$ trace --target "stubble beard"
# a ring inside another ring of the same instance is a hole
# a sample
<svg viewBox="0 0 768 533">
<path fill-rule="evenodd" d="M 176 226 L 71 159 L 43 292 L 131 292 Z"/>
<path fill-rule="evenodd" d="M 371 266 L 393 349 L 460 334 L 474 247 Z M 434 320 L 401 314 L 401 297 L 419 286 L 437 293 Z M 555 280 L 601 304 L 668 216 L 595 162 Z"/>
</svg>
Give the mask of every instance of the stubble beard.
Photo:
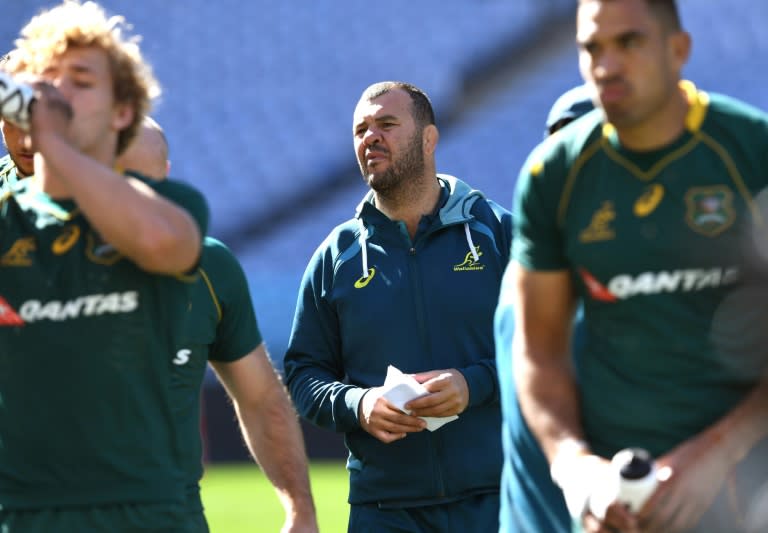
<svg viewBox="0 0 768 533">
<path fill-rule="evenodd" d="M 382 197 L 390 197 L 395 198 L 407 192 L 406 190 L 420 178 L 424 171 L 424 156 L 422 151 L 423 135 L 422 131 L 416 131 L 408 142 L 408 149 L 397 160 L 393 160 L 391 166 L 382 173 L 368 172 L 363 172 L 364 178 L 369 187 Z"/>
</svg>

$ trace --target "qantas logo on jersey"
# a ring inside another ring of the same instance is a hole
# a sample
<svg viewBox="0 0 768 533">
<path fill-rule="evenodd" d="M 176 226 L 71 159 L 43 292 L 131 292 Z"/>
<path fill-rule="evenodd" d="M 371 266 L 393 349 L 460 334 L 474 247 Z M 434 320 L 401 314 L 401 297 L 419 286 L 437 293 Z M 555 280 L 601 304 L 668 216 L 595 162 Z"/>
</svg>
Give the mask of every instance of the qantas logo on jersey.
<svg viewBox="0 0 768 533">
<path fill-rule="evenodd" d="M 727 268 L 688 269 L 654 272 L 645 272 L 635 276 L 628 274 L 620 274 L 614 277 L 604 285 L 598 279 L 585 269 L 580 268 L 579 272 L 592 298 L 601 302 L 613 303 L 640 295 L 653 295 L 665 293 L 675 293 L 692 292 L 734 284 L 740 277 L 738 268 L 734 267 Z"/>
<path fill-rule="evenodd" d="M 23 326 L 24 322 L 15 311 L 7 302 L 4 298 L 0 297 L 0 326 Z"/>
<path fill-rule="evenodd" d="M 109 314 L 120 314 L 134 312 L 139 307 L 139 294 L 135 291 L 128 291 L 103 294 L 96 294 L 79 297 L 73 300 L 63 301 L 53 300 L 46 302 L 35 300 L 29 300 L 21 304 L 17 312 L 0 296 L 0 326 L 18 326 L 44 320 L 59 322 L 71 319 L 76 319 L 82 316 L 87 317 Z"/>
</svg>

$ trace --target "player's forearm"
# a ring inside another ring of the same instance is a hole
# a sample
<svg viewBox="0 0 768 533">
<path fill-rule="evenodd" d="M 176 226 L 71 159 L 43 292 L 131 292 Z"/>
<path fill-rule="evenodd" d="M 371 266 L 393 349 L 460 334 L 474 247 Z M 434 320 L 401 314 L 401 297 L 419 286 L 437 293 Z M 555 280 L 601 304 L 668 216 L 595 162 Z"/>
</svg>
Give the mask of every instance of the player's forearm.
<svg viewBox="0 0 768 533">
<path fill-rule="evenodd" d="M 768 377 L 764 377 L 762 381 L 738 404 L 729 412 L 709 428 L 705 432 L 722 447 L 726 459 L 733 467 L 746 456 L 757 443 L 768 436 Z"/>
<path fill-rule="evenodd" d="M 514 357 L 515 361 L 514 373 L 520 406 L 527 423 L 539 442 L 546 456 L 551 464 L 564 447 L 572 448 L 574 443 L 583 443 L 584 439 L 579 410 L 580 401 L 577 386 L 570 365 L 566 363 L 567 358 L 549 358 L 545 361 L 541 358 L 532 358 L 530 354 L 516 353 Z M 517 352 L 526 348 L 522 346 L 513 348 Z"/>
<path fill-rule="evenodd" d="M 308 475 L 308 463 L 302 434 L 296 414 L 283 390 L 279 388 L 264 397 L 265 401 L 260 405 L 237 409 L 244 437 L 252 454 L 276 490 L 287 515 L 304 523 L 315 520 L 315 510 Z"/>
<path fill-rule="evenodd" d="M 55 138 L 47 140 L 44 169 L 48 173 L 63 183 L 83 213 L 105 241 L 143 268 L 149 271 L 167 273 L 176 273 L 186 271 L 194 265 L 199 255 L 201 238 L 199 231 L 192 217 L 181 208 L 156 194 L 150 187 L 134 179 L 125 177 L 99 162 L 75 150 L 64 141 Z"/>
</svg>

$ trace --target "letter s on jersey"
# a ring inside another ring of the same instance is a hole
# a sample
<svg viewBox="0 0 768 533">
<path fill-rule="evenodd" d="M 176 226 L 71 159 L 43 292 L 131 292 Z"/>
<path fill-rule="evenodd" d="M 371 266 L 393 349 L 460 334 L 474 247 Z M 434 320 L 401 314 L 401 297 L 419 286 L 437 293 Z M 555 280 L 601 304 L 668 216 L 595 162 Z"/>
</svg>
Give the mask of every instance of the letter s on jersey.
<svg viewBox="0 0 768 533">
<path fill-rule="evenodd" d="M 176 365 L 180 366 L 189 362 L 190 356 L 192 352 L 190 349 L 182 349 L 177 352 L 175 358 L 171 361 Z"/>
</svg>

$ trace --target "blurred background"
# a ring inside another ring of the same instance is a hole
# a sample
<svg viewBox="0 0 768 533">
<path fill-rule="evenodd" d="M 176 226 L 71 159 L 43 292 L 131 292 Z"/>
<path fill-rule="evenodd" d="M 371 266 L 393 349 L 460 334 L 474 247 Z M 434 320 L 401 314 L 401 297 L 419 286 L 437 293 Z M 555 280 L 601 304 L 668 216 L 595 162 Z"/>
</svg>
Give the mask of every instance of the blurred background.
<svg viewBox="0 0 768 533">
<path fill-rule="evenodd" d="M 378 3 L 342 0 L 324 2 L 241 0 L 101 0 L 110 14 L 122 14 L 143 39 L 142 47 L 165 91 L 152 114 L 164 127 L 171 146 L 171 176 L 193 183 L 207 195 L 212 211 L 211 234 L 227 243 L 240 259 L 248 275 L 260 327 L 278 369 L 288 340 L 298 286 L 308 258 L 334 225 L 350 217 L 366 189 L 360 177 L 352 147 L 351 124 L 353 109 L 362 90 L 373 82 L 387 79 L 408 81 L 424 89 L 433 100 L 442 137 L 437 150 L 438 171 L 459 176 L 506 207 L 510 205 L 515 177 L 529 151 L 542 139 L 546 114 L 557 95 L 580 82 L 574 39 L 575 0 L 392 0 Z M 768 3 L 763 0 L 679 0 L 684 25 L 693 35 L 693 56 L 684 74 L 701 88 L 738 97 L 768 110 L 766 83 Z M 232 412 L 219 385 L 211 376 L 204 390 L 209 461 L 237 461 L 247 456 L 235 429 Z M 56 3 L 42 0 L 3 0 L 0 21 L 0 50 L 10 50 L 21 26 L 41 8 Z M 341 457 L 345 454 L 339 436 L 304 426 L 311 458 Z"/>
</svg>

